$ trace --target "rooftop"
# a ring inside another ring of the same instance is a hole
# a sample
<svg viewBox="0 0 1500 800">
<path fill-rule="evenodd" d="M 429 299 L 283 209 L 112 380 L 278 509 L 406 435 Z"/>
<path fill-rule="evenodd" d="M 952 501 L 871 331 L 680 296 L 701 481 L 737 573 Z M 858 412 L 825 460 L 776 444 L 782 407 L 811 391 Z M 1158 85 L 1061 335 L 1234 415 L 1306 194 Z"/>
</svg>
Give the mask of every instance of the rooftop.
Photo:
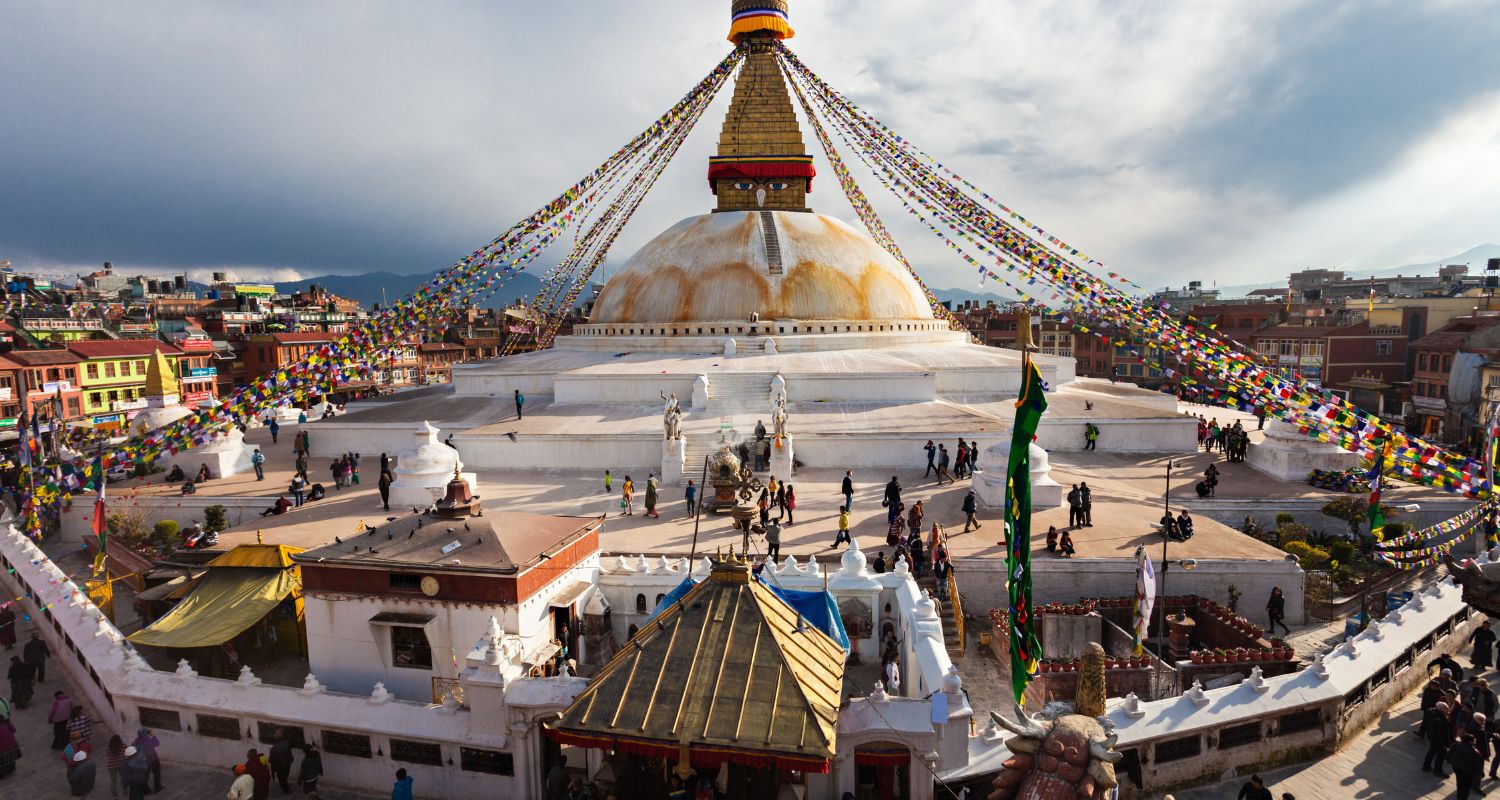
<svg viewBox="0 0 1500 800">
<path fill-rule="evenodd" d="M 431 570 L 457 572 L 494 572 L 512 575 L 538 563 L 552 551 L 571 542 L 600 525 L 603 517 L 567 517 L 518 512 L 491 512 L 482 516 L 453 519 L 426 513 L 406 513 L 356 535 L 302 553 L 294 559 L 303 563 L 341 564 L 361 567 L 420 566 Z"/>
<path fill-rule="evenodd" d="M 181 355 L 183 351 L 172 345 L 153 339 L 123 339 L 119 340 L 97 340 L 70 342 L 66 349 L 85 359 L 147 356 L 157 352 L 172 356 Z"/>
</svg>

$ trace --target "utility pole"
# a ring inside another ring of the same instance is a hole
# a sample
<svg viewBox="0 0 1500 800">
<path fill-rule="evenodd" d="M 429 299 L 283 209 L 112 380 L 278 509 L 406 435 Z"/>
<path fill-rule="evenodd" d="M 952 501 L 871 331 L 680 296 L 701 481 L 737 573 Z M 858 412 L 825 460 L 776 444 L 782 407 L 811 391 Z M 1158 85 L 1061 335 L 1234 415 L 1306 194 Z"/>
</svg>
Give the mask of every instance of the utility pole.
<svg viewBox="0 0 1500 800">
<path fill-rule="evenodd" d="M 1163 497 L 1164 519 L 1161 533 L 1163 537 L 1163 549 L 1161 559 L 1158 605 L 1160 612 L 1160 622 L 1158 626 L 1158 636 L 1162 641 L 1162 652 L 1167 653 L 1166 612 L 1165 603 L 1168 573 L 1170 566 L 1168 559 L 1168 546 L 1170 539 L 1170 527 L 1168 523 L 1170 519 L 1170 488 L 1173 463 L 1169 458 L 1166 467 L 1166 483 Z"/>
</svg>

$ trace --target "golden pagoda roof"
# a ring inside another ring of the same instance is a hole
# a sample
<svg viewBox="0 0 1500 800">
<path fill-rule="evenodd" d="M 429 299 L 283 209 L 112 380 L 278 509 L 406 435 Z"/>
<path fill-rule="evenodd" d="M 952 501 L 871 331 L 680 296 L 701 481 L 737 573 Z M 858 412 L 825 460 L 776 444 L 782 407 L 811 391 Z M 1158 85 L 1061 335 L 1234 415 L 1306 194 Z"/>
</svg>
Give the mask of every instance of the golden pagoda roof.
<svg viewBox="0 0 1500 800">
<path fill-rule="evenodd" d="M 649 622 L 600 672 L 557 721 L 548 724 L 548 735 L 568 743 L 678 758 L 685 747 L 694 765 L 711 766 L 724 761 L 814 772 L 826 771 L 833 755 L 846 653 L 833 638 L 799 619 L 795 610 L 752 576 L 744 563 L 717 563 L 709 577 Z"/>
</svg>

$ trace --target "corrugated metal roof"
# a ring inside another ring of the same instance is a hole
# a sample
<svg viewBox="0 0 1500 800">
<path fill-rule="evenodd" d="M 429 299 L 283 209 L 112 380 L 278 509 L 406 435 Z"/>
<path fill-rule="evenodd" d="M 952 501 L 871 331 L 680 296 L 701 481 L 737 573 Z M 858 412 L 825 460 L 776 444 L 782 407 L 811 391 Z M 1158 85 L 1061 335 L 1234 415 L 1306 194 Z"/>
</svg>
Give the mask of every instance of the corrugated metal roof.
<svg viewBox="0 0 1500 800">
<path fill-rule="evenodd" d="M 549 729 L 560 738 L 577 742 L 629 742 L 648 747 L 677 749 L 682 746 L 739 754 L 753 760 L 759 755 L 825 763 L 834 753 L 845 653 L 838 643 L 817 628 L 802 623 L 794 609 L 751 576 L 744 563 L 719 563 L 709 577 L 648 623 L 600 672 Z"/>
<path fill-rule="evenodd" d="M 284 568 L 293 566 L 294 562 L 291 556 L 297 553 L 303 552 L 303 548 L 277 544 L 242 544 L 207 563 L 209 568 L 224 567 Z"/>
</svg>

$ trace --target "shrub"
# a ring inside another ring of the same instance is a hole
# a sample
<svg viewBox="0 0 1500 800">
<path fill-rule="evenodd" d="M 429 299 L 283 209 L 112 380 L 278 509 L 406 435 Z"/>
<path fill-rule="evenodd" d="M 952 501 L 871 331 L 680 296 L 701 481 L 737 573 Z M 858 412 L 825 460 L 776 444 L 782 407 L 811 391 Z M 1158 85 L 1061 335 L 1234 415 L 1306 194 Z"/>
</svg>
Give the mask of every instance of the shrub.
<svg viewBox="0 0 1500 800">
<path fill-rule="evenodd" d="M 1278 528 L 1279 541 L 1284 548 L 1286 544 L 1293 542 L 1302 542 L 1307 540 L 1310 534 L 1310 529 L 1306 526 L 1294 522 L 1281 525 Z"/>
<path fill-rule="evenodd" d="M 174 520 L 163 520 L 156 523 L 153 530 L 153 538 L 158 545 L 164 548 L 169 548 L 175 544 L 180 528 L 179 523 Z"/>
<path fill-rule="evenodd" d="M 1352 542 L 1344 541 L 1338 541 L 1329 546 L 1328 551 L 1332 559 L 1337 561 L 1342 565 L 1349 564 L 1355 554 L 1355 547 Z"/>
<path fill-rule="evenodd" d="M 1297 557 L 1300 565 L 1304 570 L 1314 569 L 1326 564 L 1331 558 L 1329 551 L 1320 547 L 1313 546 L 1303 542 L 1292 542 L 1283 547 L 1287 552 Z"/>
<path fill-rule="evenodd" d="M 1278 528 L 1284 527 L 1295 522 L 1295 517 L 1293 514 L 1286 512 L 1282 512 L 1275 515 L 1275 521 Z"/>
<path fill-rule="evenodd" d="M 224 505 L 216 504 L 204 508 L 204 529 L 211 532 L 219 532 L 225 530 L 229 526 L 227 518 L 227 510 Z"/>
<path fill-rule="evenodd" d="M 107 531 L 110 538 L 131 549 L 138 549 L 150 543 L 151 533 L 147 526 L 143 515 L 138 512 L 125 511 L 108 514 L 106 518 Z"/>
</svg>

